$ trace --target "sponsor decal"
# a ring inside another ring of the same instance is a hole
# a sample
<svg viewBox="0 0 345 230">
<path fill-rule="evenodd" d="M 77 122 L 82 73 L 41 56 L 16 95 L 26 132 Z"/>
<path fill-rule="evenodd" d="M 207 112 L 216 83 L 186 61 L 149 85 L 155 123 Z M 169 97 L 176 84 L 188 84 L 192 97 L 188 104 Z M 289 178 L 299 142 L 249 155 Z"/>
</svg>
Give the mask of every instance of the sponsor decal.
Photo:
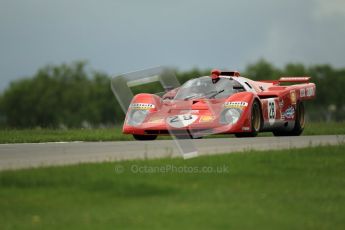
<svg viewBox="0 0 345 230">
<path fill-rule="evenodd" d="M 132 109 L 143 110 L 147 110 L 155 108 L 155 105 L 154 104 L 144 103 L 134 103 L 130 105 L 131 110 Z"/>
<path fill-rule="evenodd" d="M 216 118 L 214 116 L 208 115 L 204 115 L 206 116 L 201 116 L 199 120 L 199 122 L 209 122 L 214 120 Z"/>
<path fill-rule="evenodd" d="M 248 103 L 246 102 L 235 101 L 233 102 L 225 102 L 224 105 L 225 108 L 236 108 L 243 109 L 248 106 Z"/>
<path fill-rule="evenodd" d="M 295 90 L 291 90 L 290 92 L 290 96 L 291 102 L 292 104 L 296 104 L 297 98 L 296 99 L 296 94 Z"/>
<path fill-rule="evenodd" d="M 267 107 L 269 121 L 270 125 L 274 124 L 276 119 L 276 105 L 274 99 L 268 99 L 268 104 L 267 102 L 268 109 Z"/>
<path fill-rule="evenodd" d="M 294 107 L 291 106 L 287 108 L 283 113 L 284 119 L 293 119 L 295 114 L 295 110 Z"/>
<path fill-rule="evenodd" d="M 177 128 L 181 128 L 186 127 L 190 125 L 196 121 L 198 117 L 197 115 L 189 114 L 180 114 L 182 115 L 177 115 L 168 117 L 166 120 L 167 123 L 172 127 Z"/>
<path fill-rule="evenodd" d="M 242 127 L 242 130 L 245 131 L 249 131 L 250 129 L 250 127 Z"/>
</svg>

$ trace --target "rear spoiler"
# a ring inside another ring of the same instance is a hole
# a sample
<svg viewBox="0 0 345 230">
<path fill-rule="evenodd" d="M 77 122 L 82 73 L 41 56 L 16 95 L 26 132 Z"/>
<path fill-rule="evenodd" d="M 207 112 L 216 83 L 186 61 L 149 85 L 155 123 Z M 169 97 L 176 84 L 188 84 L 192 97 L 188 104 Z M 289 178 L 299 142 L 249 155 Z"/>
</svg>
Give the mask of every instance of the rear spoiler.
<svg viewBox="0 0 345 230">
<path fill-rule="evenodd" d="M 303 76 L 305 77 L 282 77 L 277 81 L 280 83 L 288 82 L 293 83 L 291 82 L 302 83 L 309 83 L 310 77 Z"/>
</svg>

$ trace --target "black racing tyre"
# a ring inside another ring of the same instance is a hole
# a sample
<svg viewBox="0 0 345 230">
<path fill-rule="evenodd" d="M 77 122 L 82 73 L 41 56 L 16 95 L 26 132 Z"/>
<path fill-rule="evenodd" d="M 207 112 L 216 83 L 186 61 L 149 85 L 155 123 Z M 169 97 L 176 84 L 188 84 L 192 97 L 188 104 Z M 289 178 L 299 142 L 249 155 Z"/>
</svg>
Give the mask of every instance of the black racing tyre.
<svg viewBox="0 0 345 230">
<path fill-rule="evenodd" d="M 296 107 L 296 113 L 295 111 L 296 117 L 295 124 L 292 130 L 288 131 L 283 130 L 279 130 L 273 131 L 274 136 L 297 136 L 301 135 L 304 129 L 305 123 L 305 113 L 304 104 L 301 102 L 299 102 Z"/>
<path fill-rule="evenodd" d="M 262 115 L 260 106 L 258 100 L 254 100 L 251 111 L 251 132 L 236 133 L 235 136 L 240 138 L 243 137 L 253 137 L 257 136 L 262 127 L 263 123 Z"/>
<path fill-rule="evenodd" d="M 157 135 L 141 135 L 133 134 L 134 139 L 137 140 L 144 141 L 151 140 L 155 140 L 157 137 Z"/>
</svg>

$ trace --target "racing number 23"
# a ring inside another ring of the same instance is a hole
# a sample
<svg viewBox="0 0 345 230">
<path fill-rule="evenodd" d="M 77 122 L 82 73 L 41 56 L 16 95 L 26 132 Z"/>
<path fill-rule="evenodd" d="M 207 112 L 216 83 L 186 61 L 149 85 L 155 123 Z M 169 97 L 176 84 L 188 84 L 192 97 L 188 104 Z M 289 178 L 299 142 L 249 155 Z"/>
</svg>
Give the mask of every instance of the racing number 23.
<svg viewBox="0 0 345 230">
<path fill-rule="evenodd" d="M 275 119 L 275 105 L 274 101 L 269 101 L 268 103 L 269 115 L 269 119 Z"/>
<path fill-rule="evenodd" d="M 175 116 L 170 119 L 171 124 L 172 123 L 177 122 L 179 122 L 181 118 L 184 120 L 189 120 L 193 119 L 192 115 L 182 115 L 184 116 L 179 117 L 181 116 Z"/>
</svg>

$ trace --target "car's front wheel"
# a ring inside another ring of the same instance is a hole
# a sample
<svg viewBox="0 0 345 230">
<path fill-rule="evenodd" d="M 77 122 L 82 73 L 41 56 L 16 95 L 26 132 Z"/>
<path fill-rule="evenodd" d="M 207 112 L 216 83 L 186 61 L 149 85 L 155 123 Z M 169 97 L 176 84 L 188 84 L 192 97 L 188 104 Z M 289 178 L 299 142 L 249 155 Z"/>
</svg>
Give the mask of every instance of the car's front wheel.
<svg viewBox="0 0 345 230">
<path fill-rule="evenodd" d="M 251 116 L 251 132 L 236 133 L 235 136 L 238 137 L 253 137 L 257 136 L 257 135 L 260 130 L 262 126 L 263 120 L 262 122 L 261 109 L 259 103 L 257 100 L 255 100 L 252 105 Z"/>
<path fill-rule="evenodd" d="M 155 140 L 157 137 L 157 135 L 141 135 L 133 134 L 134 139 L 137 140 L 144 141 L 151 140 Z"/>
</svg>

